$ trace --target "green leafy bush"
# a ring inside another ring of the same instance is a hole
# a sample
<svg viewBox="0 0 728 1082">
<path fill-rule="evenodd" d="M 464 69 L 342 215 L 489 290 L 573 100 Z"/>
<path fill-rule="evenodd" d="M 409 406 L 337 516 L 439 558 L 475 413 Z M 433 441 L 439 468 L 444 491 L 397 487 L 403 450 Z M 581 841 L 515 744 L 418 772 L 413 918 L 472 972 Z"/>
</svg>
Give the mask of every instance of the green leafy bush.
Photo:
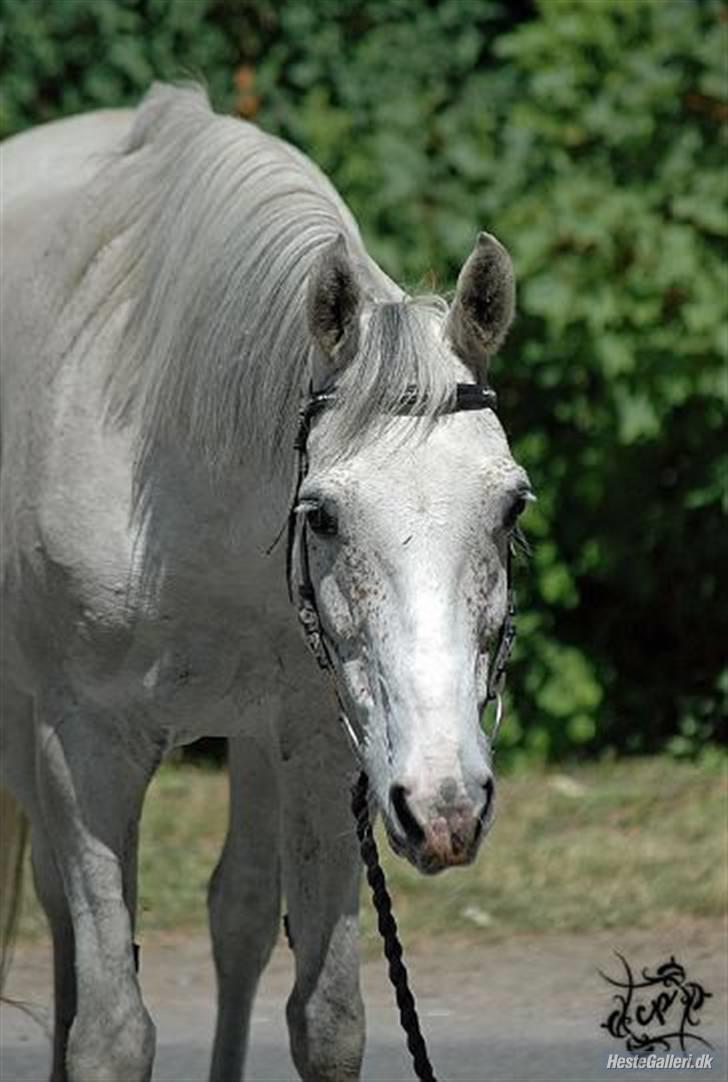
<svg viewBox="0 0 728 1082">
<path fill-rule="evenodd" d="M 514 254 L 520 283 L 519 320 L 492 374 L 516 453 L 530 472 L 540 500 L 524 519 L 534 556 L 518 569 L 521 632 L 511 680 L 512 710 L 501 740 L 509 755 L 549 757 L 614 748 L 633 752 L 666 746 L 685 756 L 718 736 L 718 719 L 726 714 L 728 621 L 718 599 L 718 583 L 728 570 L 720 499 L 725 494 L 726 294 L 724 172 L 726 9 L 716 0 L 550 0 L 537 5 L 491 0 L 253 0 L 245 5 L 232 0 L 3 0 L 4 74 L 0 132 L 83 108 L 133 102 L 152 78 L 204 75 L 217 106 L 234 107 L 307 150 L 351 203 L 372 253 L 392 275 L 414 288 L 450 287 L 479 227 L 496 232 Z"/>
<path fill-rule="evenodd" d="M 186 76 L 204 80 L 220 104 L 229 105 L 233 99 L 231 73 L 239 53 L 226 25 L 237 5 L 233 2 L 213 4 L 206 0 L 9 0 L 0 0 L 0 69 L 3 73 L 0 107 L 0 137 L 62 115 L 94 108 L 135 104 L 153 79 L 177 79 Z"/>
<path fill-rule="evenodd" d="M 498 41 L 496 51 L 516 81 L 500 108 L 499 139 L 486 197 L 514 254 L 520 275 L 522 316 L 499 378 L 519 451 L 544 497 L 530 523 L 536 551 L 528 600 L 537 624 L 522 656 L 521 713 L 548 718 L 549 751 L 557 753 L 576 743 L 636 749 L 659 746 L 671 732 L 681 735 L 673 750 L 688 751 L 717 734 L 718 718 L 726 716 L 725 647 L 728 625 L 717 587 L 728 568 L 720 499 L 726 492 L 725 417 L 726 368 L 725 157 L 725 14 L 717 3 L 585 3 L 542 4 L 539 18 Z M 572 699 L 567 725 L 559 724 L 556 703 Z"/>
</svg>

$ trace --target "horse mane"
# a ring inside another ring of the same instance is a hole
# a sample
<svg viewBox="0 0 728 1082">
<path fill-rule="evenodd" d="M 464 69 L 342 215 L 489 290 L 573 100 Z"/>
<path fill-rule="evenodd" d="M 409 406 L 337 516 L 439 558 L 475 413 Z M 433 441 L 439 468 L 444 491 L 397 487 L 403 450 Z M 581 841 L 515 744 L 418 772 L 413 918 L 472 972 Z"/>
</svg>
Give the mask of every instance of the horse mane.
<svg viewBox="0 0 728 1082">
<path fill-rule="evenodd" d="M 459 367 L 440 333 L 447 306 L 440 298 L 409 299 L 368 256 L 351 213 L 321 171 L 295 148 L 243 121 L 214 114 L 203 91 L 196 87 L 154 86 L 140 106 L 126 141 L 101 174 L 102 205 L 123 242 L 116 246 L 118 294 L 127 311 L 120 349 L 108 374 L 109 414 L 116 422 L 138 418 L 141 460 L 157 446 L 182 444 L 218 472 L 251 457 L 264 464 L 290 460 L 290 442 L 315 347 L 306 322 L 306 282 L 311 265 L 324 246 L 343 233 L 351 260 L 371 302 L 357 354 L 337 380 L 341 393 L 333 421 L 333 439 L 346 448 L 398 401 L 407 387 L 417 386 L 423 414 L 437 414 L 451 395 Z"/>
</svg>

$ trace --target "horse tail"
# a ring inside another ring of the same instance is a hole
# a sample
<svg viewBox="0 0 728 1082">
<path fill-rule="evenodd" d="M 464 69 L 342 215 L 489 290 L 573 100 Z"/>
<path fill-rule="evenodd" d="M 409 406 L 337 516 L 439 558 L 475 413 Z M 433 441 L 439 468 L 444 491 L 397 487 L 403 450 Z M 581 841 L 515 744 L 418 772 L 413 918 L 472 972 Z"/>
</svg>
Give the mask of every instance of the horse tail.
<svg viewBox="0 0 728 1082">
<path fill-rule="evenodd" d="M 10 963 L 20 909 L 24 852 L 28 836 L 28 820 L 18 803 L 5 787 L 0 786 L 0 989 L 1 993 Z"/>
</svg>

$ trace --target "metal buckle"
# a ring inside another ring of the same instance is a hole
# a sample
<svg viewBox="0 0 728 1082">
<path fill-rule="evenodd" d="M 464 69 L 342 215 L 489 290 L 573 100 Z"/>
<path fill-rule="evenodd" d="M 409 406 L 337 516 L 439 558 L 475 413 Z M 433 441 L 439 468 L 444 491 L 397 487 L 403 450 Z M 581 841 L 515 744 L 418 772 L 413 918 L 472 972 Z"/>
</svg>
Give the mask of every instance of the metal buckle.
<svg viewBox="0 0 728 1082">
<path fill-rule="evenodd" d="M 339 719 L 343 727 L 353 753 L 359 762 L 363 762 L 362 745 L 346 713 L 341 709 L 339 715 Z"/>
<path fill-rule="evenodd" d="M 495 716 L 492 730 L 490 737 L 491 747 L 495 744 L 499 731 L 504 713 L 502 693 L 499 689 L 495 696 Z"/>
</svg>

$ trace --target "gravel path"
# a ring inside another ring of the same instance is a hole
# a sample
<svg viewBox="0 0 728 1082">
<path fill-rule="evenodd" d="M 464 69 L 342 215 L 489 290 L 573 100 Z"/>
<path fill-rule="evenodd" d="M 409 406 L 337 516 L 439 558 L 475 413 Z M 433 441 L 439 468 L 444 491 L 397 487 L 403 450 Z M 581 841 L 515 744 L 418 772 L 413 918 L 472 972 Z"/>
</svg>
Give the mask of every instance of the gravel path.
<svg viewBox="0 0 728 1082">
<path fill-rule="evenodd" d="M 668 932 L 620 931 L 569 936 L 524 937 L 488 946 L 442 940 L 413 952 L 408 960 L 434 1067 L 441 1082 L 554 1082 L 647 1078 L 653 1082 L 693 1078 L 725 1079 L 727 1063 L 728 971 L 725 931 L 711 921 L 682 926 Z M 714 1043 L 713 1069 L 709 1071 L 659 1070 L 606 1070 L 608 1054 L 624 1049 L 600 1027 L 612 1007 L 610 990 L 598 973 L 599 968 L 617 973 L 614 948 L 624 953 L 635 969 L 656 966 L 673 954 L 712 995 L 702 1012 L 700 1032 Z M 204 1082 L 213 1028 L 214 982 L 206 937 L 156 934 L 142 944 L 142 978 L 145 997 L 159 1030 L 154 1082 Z M 296 1082 L 289 1059 L 283 1009 L 291 980 L 291 959 L 281 943 L 262 982 L 253 1022 L 247 1082 Z M 376 959 L 363 965 L 363 983 L 369 1025 L 364 1077 L 369 1082 L 405 1082 L 413 1077 L 398 1028 L 383 963 Z M 5 1005 L 0 1016 L 1 1082 L 45 1082 L 49 1044 L 41 1026 L 20 1011 Z M 17 949 L 5 995 L 29 1003 L 41 1019 L 48 1019 L 50 960 L 47 946 L 22 946 Z"/>
</svg>

